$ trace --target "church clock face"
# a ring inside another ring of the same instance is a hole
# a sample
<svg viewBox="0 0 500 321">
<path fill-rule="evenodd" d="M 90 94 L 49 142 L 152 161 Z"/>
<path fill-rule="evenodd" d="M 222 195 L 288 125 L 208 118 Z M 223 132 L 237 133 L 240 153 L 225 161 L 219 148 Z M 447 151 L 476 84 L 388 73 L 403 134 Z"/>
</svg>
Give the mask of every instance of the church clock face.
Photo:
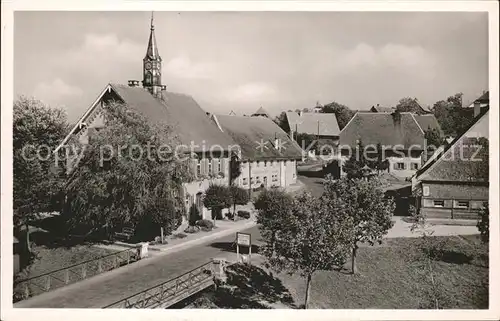
<svg viewBox="0 0 500 321">
<path fill-rule="evenodd" d="M 145 65 L 146 70 L 150 70 L 152 68 L 152 64 L 149 62 L 148 61 Z"/>
</svg>

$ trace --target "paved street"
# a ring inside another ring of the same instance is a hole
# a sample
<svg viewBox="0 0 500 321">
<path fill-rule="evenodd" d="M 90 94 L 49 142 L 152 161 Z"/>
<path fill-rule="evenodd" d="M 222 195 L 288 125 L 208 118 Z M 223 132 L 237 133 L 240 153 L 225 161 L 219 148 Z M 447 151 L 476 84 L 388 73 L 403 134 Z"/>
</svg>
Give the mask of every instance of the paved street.
<svg viewBox="0 0 500 321">
<path fill-rule="evenodd" d="M 199 266 L 216 257 L 235 260 L 236 255 L 230 247 L 236 235 L 230 235 L 202 245 L 197 246 L 178 252 L 150 258 L 89 279 L 33 298 L 19 303 L 14 307 L 25 308 L 99 308 L 171 279 Z M 252 244 L 259 243 L 259 235 L 257 226 L 241 232 L 252 233 Z"/>
</svg>

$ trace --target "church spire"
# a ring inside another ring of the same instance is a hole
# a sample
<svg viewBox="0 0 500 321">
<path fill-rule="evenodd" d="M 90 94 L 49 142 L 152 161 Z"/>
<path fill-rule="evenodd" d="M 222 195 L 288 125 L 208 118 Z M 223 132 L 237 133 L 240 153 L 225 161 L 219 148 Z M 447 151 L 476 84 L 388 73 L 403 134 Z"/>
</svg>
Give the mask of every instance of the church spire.
<svg viewBox="0 0 500 321">
<path fill-rule="evenodd" d="M 156 97 L 161 97 L 161 92 L 165 86 L 162 86 L 161 75 L 161 64 L 162 60 L 159 55 L 154 32 L 154 18 L 152 12 L 151 17 L 151 23 L 149 40 L 146 55 L 143 61 L 143 87 L 149 91 Z"/>
<path fill-rule="evenodd" d="M 156 40 L 154 30 L 154 16 L 152 11 L 151 16 L 151 20 L 150 33 L 148 45 L 147 49 L 146 58 L 153 59 L 162 59 L 159 57 L 158 48 L 156 42 Z"/>
</svg>

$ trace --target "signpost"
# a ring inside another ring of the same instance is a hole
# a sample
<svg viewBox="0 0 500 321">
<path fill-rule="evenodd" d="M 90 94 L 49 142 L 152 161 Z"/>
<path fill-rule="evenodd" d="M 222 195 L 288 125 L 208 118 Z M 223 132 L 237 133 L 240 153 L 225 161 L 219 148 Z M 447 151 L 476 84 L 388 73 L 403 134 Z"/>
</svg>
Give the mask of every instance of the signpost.
<svg viewBox="0 0 500 321">
<path fill-rule="evenodd" d="M 248 247 L 249 251 L 248 258 L 248 263 L 250 263 L 251 257 L 251 234 L 247 233 L 243 233 L 237 232 L 236 235 L 237 255 L 237 260 L 240 261 L 240 246 Z"/>
</svg>

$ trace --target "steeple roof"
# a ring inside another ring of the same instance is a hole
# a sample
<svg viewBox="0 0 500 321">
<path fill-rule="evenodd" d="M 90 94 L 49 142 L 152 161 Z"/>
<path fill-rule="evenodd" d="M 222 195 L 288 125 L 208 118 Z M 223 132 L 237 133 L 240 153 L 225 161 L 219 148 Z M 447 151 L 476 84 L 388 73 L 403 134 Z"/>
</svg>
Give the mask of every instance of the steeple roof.
<svg viewBox="0 0 500 321">
<path fill-rule="evenodd" d="M 161 59 L 159 55 L 158 49 L 155 36 L 154 29 L 153 17 L 153 13 L 152 12 L 151 20 L 151 24 L 150 33 L 147 50 L 146 56 L 145 58 L 162 60 Z"/>
</svg>

